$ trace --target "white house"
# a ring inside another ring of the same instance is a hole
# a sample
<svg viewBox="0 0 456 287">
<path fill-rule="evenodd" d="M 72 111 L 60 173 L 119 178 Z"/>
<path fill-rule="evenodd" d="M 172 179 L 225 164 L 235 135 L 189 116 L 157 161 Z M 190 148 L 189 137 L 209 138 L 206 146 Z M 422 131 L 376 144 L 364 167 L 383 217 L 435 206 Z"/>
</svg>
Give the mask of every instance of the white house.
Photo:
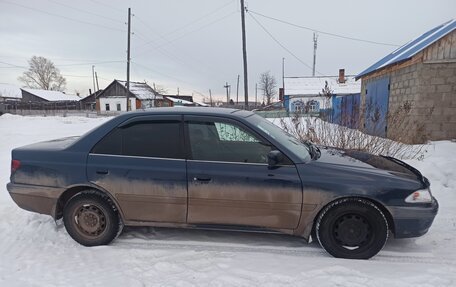
<svg viewBox="0 0 456 287">
<path fill-rule="evenodd" d="M 127 111 L 127 94 L 126 81 L 115 80 L 97 96 L 96 103 L 97 110 L 103 113 Z M 130 82 L 130 91 L 129 98 L 131 110 L 134 111 L 138 109 L 143 109 L 158 106 L 163 102 L 163 97 L 159 94 L 151 87 L 146 83 L 134 82 Z"/>
<path fill-rule="evenodd" d="M 322 109 L 328 109 L 332 108 L 332 101 L 323 95 L 323 90 L 327 84 L 329 90 L 332 96 L 348 95 L 353 94 L 359 94 L 361 90 L 361 83 L 356 81 L 354 76 L 345 76 L 344 70 L 342 68 L 339 72 L 339 76 L 328 76 L 306 77 L 288 77 L 284 78 L 285 89 L 284 96 L 284 105 L 287 110 L 291 112 L 302 111 L 306 110 L 308 112 L 318 112 Z"/>
</svg>

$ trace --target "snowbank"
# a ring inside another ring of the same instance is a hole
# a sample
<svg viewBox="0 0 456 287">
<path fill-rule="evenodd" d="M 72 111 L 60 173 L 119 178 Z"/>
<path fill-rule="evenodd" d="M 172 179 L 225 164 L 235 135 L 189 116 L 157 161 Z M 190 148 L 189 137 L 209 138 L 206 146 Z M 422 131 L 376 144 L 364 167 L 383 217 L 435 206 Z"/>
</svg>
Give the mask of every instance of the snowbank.
<svg viewBox="0 0 456 287">
<path fill-rule="evenodd" d="M 103 118 L 92 119 L 75 117 L 27 117 L 4 115 L 0 117 L 0 164 L 2 168 L 0 182 L 0 286 L 173 286 L 382 286 L 456 286 L 456 169 L 456 142 L 433 142 L 424 161 L 408 161 L 420 170 L 431 180 L 433 193 L 439 199 L 441 209 L 429 234 L 417 239 L 389 240 L 384 250 L 370 261 L 341 260 L 330 257 L 316 244 L 306 244 L 301 239 L 285 235 L 280 235 L 156 228 L 129 228 L 110 246 L 87 248 L 80 246 L 69 237 L 63 227 L 57 226 L 49 216 L 34 214 L 18 208 L 9 197 L 5 186 L 9 179 L 10 153 L 12 148 L 43 140 L 81 134 L 107 120 Z"/>
</svg>

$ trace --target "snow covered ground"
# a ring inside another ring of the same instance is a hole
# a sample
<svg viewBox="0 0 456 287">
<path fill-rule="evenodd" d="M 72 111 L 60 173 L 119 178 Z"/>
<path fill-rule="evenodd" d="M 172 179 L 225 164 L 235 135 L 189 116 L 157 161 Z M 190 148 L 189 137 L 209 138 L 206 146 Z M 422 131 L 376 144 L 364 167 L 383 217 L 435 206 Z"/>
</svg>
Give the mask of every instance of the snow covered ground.
<svg viewBox="0 0 456 287">
<path fill-rule="evenodd" d="M 316 243 L 306 244 L 301 239 L 285 235 L 280 235 L 154 228 L 126 228 L 121 236 L 110 246 L 88 248 L 80 246 L 70 238 L 62 226 L 57 226 L 49 216 L 31 213 L 18 208 L 10 198 L 5 186 L 9 179 L 10 153 L 12 148 L 39 141 L 74 135 L 79 135 L 107 120 L 103 118 L 94 119 L 75 117 L 26 117 L 3 115 L 0 119 L 0 243 L 0 286 L 228 286 L 456 286 L 456 143 L 445 141 L 432 143 L 423 161 L 413 160 L 407 161 L 423 172 L 431 181 L 433 192 L 440 202 L 440 211 L 429 233 L 418 239 L 389 240 L 383 251 L 369 261 L 344 260 L 331 258 Z"/>
</svg>

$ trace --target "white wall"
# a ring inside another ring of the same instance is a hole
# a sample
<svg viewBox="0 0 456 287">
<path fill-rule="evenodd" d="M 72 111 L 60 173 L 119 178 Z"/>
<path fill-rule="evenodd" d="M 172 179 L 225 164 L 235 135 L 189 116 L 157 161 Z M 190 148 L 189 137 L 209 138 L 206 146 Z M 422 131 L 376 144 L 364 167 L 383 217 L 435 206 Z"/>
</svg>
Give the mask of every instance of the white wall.
<svg viewBox="0 0 456 287">
<path fill-rule="evenodd" d="M 313 100 L 319 102 L 319 108 L 322 109 L 327 109 L 332 107 L 332 101 L 330 100 L 328 101 L 325 97 L 317 96 L 308 96 L 304 97 L 296 96 L 289 99 L 289 111 L 291 112 L 295 112 L 296 110 L 295 106 L 297 105 L 293 104 L 298 101 L 303 101 L 304 105 L 309 101 Z"/>
<path fill-rule="evenodd" d="M 118 111 L 117 108 L 117 104 L 120 104 L 121 111 L 127 111 L 127 108 L 126 103 L 127 105 L 126 97 L 109 97 L 107 98 L 99 98 L 100 104 L 100 112 L 106 112 L 104 113 L 114 112 Z M 136 110 L 136 104 L 135 98 L 130 98 L 131 108 L 132 112 Z M 107 111 L 106 110 L 106 104 L 109 104 L 110 108 L 109 112 Z"/>
</svg>

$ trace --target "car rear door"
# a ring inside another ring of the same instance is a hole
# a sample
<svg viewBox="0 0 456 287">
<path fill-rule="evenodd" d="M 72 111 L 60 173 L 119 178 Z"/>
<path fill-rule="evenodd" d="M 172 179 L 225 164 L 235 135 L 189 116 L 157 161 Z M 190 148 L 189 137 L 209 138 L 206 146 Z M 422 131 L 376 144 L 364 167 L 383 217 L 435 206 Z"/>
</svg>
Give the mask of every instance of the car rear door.
<svg viewBox="0 0 456 287">
<path fill-rule="evenodd" d="M 183 150 L 183 131 L 182 116 L 155 115 L 136 117 L 123 123 L 97 143 L 88 156 L 87 167 L 87 173 L 89 181 L 111 193 L 119 203 L 126 221 L 144 221 L 185 223 L 187 212 L 187 190 L 186 167 Z"/>
<path fill-rule="evenodd" d="M 187 163 L 188 193 L 188 223 L 201 224 L 238 225 L 283 229 L 292 229 L 297 227 L 300 217 L 302 202 L 302 185 L 295 166 L 289 161 L 280 166 L 269 168 L 267 162 L 267 153 L 275 148 L 257 134 L 242 124 L 236 121 L 215 117 L 185 116 L 184 120 L 188 146 L 189 159 Z"/>
</svg>

